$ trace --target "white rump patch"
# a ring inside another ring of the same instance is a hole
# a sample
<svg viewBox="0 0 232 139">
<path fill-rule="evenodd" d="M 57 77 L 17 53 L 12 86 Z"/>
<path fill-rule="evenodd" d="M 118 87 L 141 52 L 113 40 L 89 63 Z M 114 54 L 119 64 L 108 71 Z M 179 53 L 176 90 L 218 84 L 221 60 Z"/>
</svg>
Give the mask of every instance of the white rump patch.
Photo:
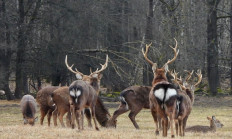
<svg viewBox="0 0 232 139">
<path fill-rule="evenodd" d="M 81 91 L 79 90 L 77 90 L 76 93 L 76 97 L 80 96 L 81 95 Z"/>
<path fill-rule="evenodd" d="M 75 94 L 73 90 L 71 90 L 70 93 L 71 96 L 75 97 Z"/>
<path fill-rule="evenodd" d="M 160 98 L 158 99 L 163 100 L 164 96 L 164 89 L 162 88 L 159 89 L 154 91 L 154 93 L 155 97 Z"/>
<path fill-rule="evenodd" d="M 57 105 L 55 104 L 51 105 L 53 106 Z"/>
<path fill-rule="evenodd" d="M 169 88 L 168 87 L 166 94 L 166 96 L 165 101 L 169 100 L 170 97 L 177 95 L 177 91 L 175 89 Z"/>
</svg>

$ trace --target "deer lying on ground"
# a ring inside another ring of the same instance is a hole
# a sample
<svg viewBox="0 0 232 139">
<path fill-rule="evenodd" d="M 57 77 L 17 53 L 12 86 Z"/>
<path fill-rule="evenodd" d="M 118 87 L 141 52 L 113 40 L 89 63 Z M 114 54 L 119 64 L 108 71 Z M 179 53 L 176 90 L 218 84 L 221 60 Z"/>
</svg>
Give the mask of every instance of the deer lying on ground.
<svg viewBox="0 0 232 139">
<path fill-rule="evenodd" d="M 56 106 L 56 110 L 53 113 L 53 117 L 55 126 L 57 126 L 57 113 L 59 118 L 62 127 L 66 127 L 65 126 L 63 122 L 63 116 L 68 112 L 66 119 L 66 125 L 69 126 L 70 126 L 71 122 L 71 116 L 69 100 L 69 87 L 60 87 L 52 93 L 52 98 L 57 107 Z M 115 126 L 117 125 L 114 123 L 109 123 L 109 121 L 110 117 L 111 117 L 109 112 L 105 107 L 103 103 L 100 98 L 101 97 L 98 97 L 95 109 L 96 114 L 96 118 L 100 125 L 104 127 Z M 91 126 L 90 119 L 91 117 L 87 115 L 86 118 L 87 116 L 89 126 Z"/>
<path fill-rule="evenodd" d="M 196 73 L 198 77 L 198 80 L 196 84 L 194 85 L 190 85 L 188 82 L 191 77 L 193 73 L 193 70 L 192 72 L 188 72 L 189 74 L 187 78 L 186 78 L 184 82 L 183 82 L 181 78 L 177 78 L 177 74 L 179 73 L 173 72 L 171 74 L 174 79 L 172 80 L 179 85 L 180 89 L 179 91 L 178 89 L 178 96 L 177 115 L 175 119 L 176 134 L 178 135 L 178 130 L 180 136 L 184 136 L 185 134 L 185 129 L 188 117 L 190 115 L 194 101 L 194 91 L 196 86 L 200 83 L 202 79 L 202 75 L 200 70 L 199 69 L 197 73 Z"/>
<path fill-rule="evenodd" d="M 83 130 L 83 109 L 89 107 L 91 110 L 91 115 L 93 119 L 95 126 L 96 130 L 100 130 L 99 129 L 97 125 L 95 117 L 96 115 L 96 104 L 98 101 L 98 95 L 100 87 L 100 81 L 102 77 L 102 74 L 99 74 L 104 70 L 105 70 L 108 64 L 108 54 L 106 57 L 106 61 L 104 65 L 100 65 L 102 66 L 100 70 L 97 69 L 95 72 L 91 72 L 91 74 L 89 75 L 85 75 L 77 70 L 75 71 L 72 69 L 73 65 L 70 67 L 67 62 L 67 57 L 66 55 L 65 63 L 67 67 L 71 72 L 75 73 L 77 78 L 83 80 L 78 80 L 73 82 L 69 87 L 69 96 L 70 94 L 69 100 L 70 106 L 70 110 L 72 114 L 71 123 L 72 128 L 74 128 L 74 124 L 75 118 L 76 118 L 78 125 L 78 129 L 80 129 L 80 117 L 81 119 L 81 127 Z M 116 122 L 112 122 L 109 124 L 115 124 L 116 126 Z"/>
<path fill-rule="evenodd" d="M 210 122 L 210 126 L 204 126 L 198 125 L 189 127 L 184 130 L 187 132 L 201 132 L 205 133 L 210 132 L 216 132 L 217 127 L 218 128 L 222 128 L 224 126 L 220 121 L 215 118 L 215 116 L 212 116 L 212 118 L 208 117 L 207 118 Z"/>
<path fill-rule="evenodd" d="M 29 95 L 24 95 L 21 100 L 20 103 L 21 110 L 23 115 L 24 124 L 29 124 L 33 126 L 36 121 L 37 121 L 38 117 L 35 117 L 37 107 L 36 102 L 36 101 L 33 96 Z"/>
<path fill-rule="evenodd" d="M 55 105 L 53 101 L 52 100 L 51 95 L 53 91 L 59 88 L 59 86 L 49 86 L 44 88 L 39 91 L 38 92 L 36 98 L 36 100 L 40 107 L 41 118 L 40 119 L 40 124 L 43 125 L 43 121 L 45 116 L 47 115 L 48 122 L 48 126 L 50 126 L 50 122 L 52 114 L 52 113 L 55 109 Z"/>
<path fill-rule="evenodd" d="M 157 119 L 157 115 L 158 117 L 159 115 L 162 120 L 163 136 L 165 137 L 167 136 L 168 122 L 168 117 L 170 121 L 171 133 L 171 137 L 174 137 L 173 121 L 175 117 L 176 113 L 177 95 L 177 91 L 175 87 L 175 86 L 168 82 L 166 75 L 168 71 L 168 64 L 170 64 L 175 61 L 179 52 L 179 49 L 177 52 L 177 41 L 175 40 L 176 43 L 175 48 L 171 47 L 174 51 L 174 58 L 166 63 L 164 65 L 162 68 L 158 68 L 157 64 L 148 59 L 147 56 L 148 50 L 151 45 L 152 44 L 146 45 L 146 51 L 142 50 L 144 57 L 147 62 L 152 65 L 152 69 L 154 74 L 154 78 L 152 84 L 152 88 L 149 95 L 149 99 L 151 112 L 154 120 L 156 124 L 156 135 L 160 134 L 159 133 Z"/>
<path fill-rule="evenodd" d="M 140 112 L 143 108 L 148 109 L 150 108 L 149 103 L 149 95 L 151 88 L 151 86 L 131 86 L 123 90 L 120 94 L 119 98 L 121 103 L 120 104 L 118 108 L 114 113 L 111 119 L 112 121 L 116 120 L 118 116 L 128 111 L 130 111 L 129 115 L 128 116 L 132 122 L 135 128 L 138 129 L 139 129 L 139 127 L 135 120 L 136 115 Z"/>
</svg>

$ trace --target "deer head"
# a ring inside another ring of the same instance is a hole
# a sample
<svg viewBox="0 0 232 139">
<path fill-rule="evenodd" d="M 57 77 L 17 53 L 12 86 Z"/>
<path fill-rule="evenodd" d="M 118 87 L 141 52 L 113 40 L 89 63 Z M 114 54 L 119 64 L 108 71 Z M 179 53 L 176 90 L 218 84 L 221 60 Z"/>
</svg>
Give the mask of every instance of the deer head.
<svg viewBox="0 0 232 139">
<path fill-rule="evenodd" d="M 73 63 L 70 67 L 68 64 L 67 59 L 67 54 L 65 58 L 65 63 L 68 69 L 69 70 L 76 75 L 77 79 L 82 80 L 87 82 L 94 87 L 95 87 L 95 88 L 97 92 L 98 93 L 99 93 L 100 81 L 102 77 L 102 76 L 101 72 L 105 70 L 107 68 L 108 64 L 108 55 L 106 55 L 106 61 L 104 65 L 100 64 L 101 65 L 101 69 L 99 70 L 100 69 L 96 69 L 96 71 L 92 72 L 90 69 L 90 73 L 89 75 L 85 75 L 79 71 L 75 68 L 75 71 L 72 69 L 74 65 Z"/>
<path fill-rule="evenodd" d="M 142 50 L 143 55 L 145 59 L 148 63 L 152 65 L 152 68 L 154 75 L 153 83 L 151 84 L 156 84 L 158 82 L 163 81 L 167 81 L 166 73 L 168 72 L 168 65 L 172 63 L 176 60 L 177 56 L 178 56 L 179 50 L 177 50 L 177 46 L 178 47 L 176 39 L 174 37 L 174 39 L 176 43 L 175 47 L 173 47 L 169 46 L 173 49 L 174 53 L 174 55 L 173 59 L 170 60 L 170 59 L 164 64 L 162 68 L 158 68 L 158 67 L 157 63 L 155 63 L 148 59 L 147 55 L 149 48 L 151 45 L 152 44 L 147 45 L 146 43 L 146 48 L 145 53 L 143 49 Z"/>
</svg>

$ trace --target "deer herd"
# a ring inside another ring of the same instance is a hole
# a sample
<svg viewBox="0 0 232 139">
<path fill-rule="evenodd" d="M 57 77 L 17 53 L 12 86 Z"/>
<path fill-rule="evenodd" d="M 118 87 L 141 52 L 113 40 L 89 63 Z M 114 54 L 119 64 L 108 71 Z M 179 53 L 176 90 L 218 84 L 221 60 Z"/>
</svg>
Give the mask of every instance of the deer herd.
<svg viewBox="0 0 232 139">
<path fill-rule="evenodd" d="M 200 83 L 202 79 L 202 75 L 200 70 L 196 71 L 197 83 L 190 82 L 190 80 L 193 75 L 194 71 L 186 71 L 187 75 L 186 79 L 182 79 L 175 70 L 169 70 L 169 65 L 175 61 L 179 52 L 176 39 L 175 38 L 176 47 L 171 47 L 174 53 L 174 57 L 166 62 L 160 69 L 157 63 L 153 62 L 147 57 L 150 45 L 152 44 L 146 45 L 145 52 L 142 48 L 142 52 L 145 59 L 151 65 L 154 77 L 151 86 L 131 86 L 123 90 L 119 96 L 120 104 L 117 110 L 111 115 L 99 96 L 100 84 L 102 76 L 101 72 L 107 68 L 108 64 L 108 55 L 106 55 L 106 60 L 104 65 L 101 65 L 101 69 L 93 72 L 91 71 L 89 75 L 85 75 L 76 69 L 74 70 L 73 65 L 69 66 L 67 56 L 65 58 L 65 62 L 67 69 L 76 75 L 77 81 L 72 82 L 70 86 L 65 86 L 61 87 L 57 86 L 49 86 L 42 89 L 37 93 L 36 100 L 40 107 L 40 124 L 43 125 L 44 118 L 47 114 L 48 126 L 50 126 L 51 117 L 53 116 L 54 124 L 57 127 L 57 116 L 62 127 L 66 127 L 63 121 L 63 117 L 67 112 L 66 119 L 66 126 L 73 128 L 75 128 L 75 120 L 79 130 L 84 130 L 84 114 L 87 119 L 89 127 L 92 127 L 91 118 L 94 122 L 95 129 L 99 130 L 98 122 L 103 127 L 116 127 L 118 116 L 126 112 L 130 111 L 128 116 L 136 129 L 140 129 L 135 120 L 136 115 L 144 108 L 146 109 L 150 109 L 156 127 L 155 132 L 157 136 L 161 130 L 163 136 L 166 137 L 169 127 L 171 131 L 171 137 L 175 137 L 175 135 L 184 136 L 186 131 L 197 131 L 194 129 L 202 129 L 202 132 L 209 131 L 216 131 L 216 128 L 224 126 L 214 116 L 206 118 L 210 121 L 210 127 L 197 126 L 190 128 L 186 128 L 187 121 L 192 109 L 194 101 L 194 93 L 195 89 Z M 28 123 L 33 125 L 37 118 L 37 116 L 35 119 L 36 105 L 35 99 L 29 95 L 25 95 L 20 102 L 25 125 Z M 173 78 L 171 82 L 167 80 L 167 73 Z M 174 127 L 175 126 L 176 132 L 174 135 Z"/>
</svg>

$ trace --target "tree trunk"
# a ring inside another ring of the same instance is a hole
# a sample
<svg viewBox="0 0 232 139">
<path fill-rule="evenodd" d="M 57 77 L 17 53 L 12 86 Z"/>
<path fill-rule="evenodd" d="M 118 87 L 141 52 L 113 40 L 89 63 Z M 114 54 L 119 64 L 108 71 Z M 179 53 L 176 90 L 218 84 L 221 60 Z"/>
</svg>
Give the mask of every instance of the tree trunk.
<svg viewBox="0 0 232 139">
<path fill-rule="evenodd" d="M 149 0 L 149 6 L 146 24 L 145 37 L 145 43 L 148 44 L 152 42 L 153 38 L 153 32 L 152 34 L 153 30 L 152 28 L 153 12 L 153 0 Z M 146 85 L 150 85 L 152 81 L 153 78 L 152 69 L 150 65 L 148 67 L 147 64 L 144 64 L 143 67 L 143 84 Z"/>
<path fill-rule="evenodd" d="M 211 95 L 216 95 L 217 93 L 217 89 L 219 86 L 219 81 L 218 62 L 218 48 L 217 29 L 217 7 L 220 1 L 221 0 L 208 0 L 208 6 L 209 8 L 207 20 L 207 45 L 208 43 L 207 50 L 207 73 L 209 85 L 210 91 L 213 94 Z"/>
<path fill-rule="evenodd" d="M 230 18 L 230 47 L 231 45 L 230 50 L 230 65 L 231 63 L 230 67 L 231 65 L 230 78 L 231 78 L 230 85 L 230 90 L 231 90 L 230 94 L 232 94 L 232 18 Z M 231 2 L 230 9 L 230 13 L 232 13 L 232 4 Z"/>
<path fill-rule="evenodd" d="M 11 92 L 9 86 L 10 68 L 11 59 L 12 51 L 10 47 L 10 35 L 9 26 L 7 20 L 5 4 L 5 0 L 2 0 L 2 4 L 1 6 L 3 18 L 5 22 L 4 24 L 5 26 L 5 31 L 4 38 L 6 46 L 6 48 L 0 49 L 0 74 L 1 72 L 0 81 L 0 89 L 3 89 L 5 92 L 7 100 L 11 100 L 15 98 L 14 97 Z"/>
<path fill-rule="evenodd" d="M 23 27 L 24 25 L 24 19 L 25 15 L 24 10 L 24 1 L 22 0 L 18 0 L 19 11 L 18 28 L 19 29 L 18 34 L 17 52 L 16 65 L 16 83 L 15 96 L 18 100 L 23 94 L 23 67 L 25 52 L 25 35 L 27 34 L 24 34 L 25 28 Z"/>
</svg>

